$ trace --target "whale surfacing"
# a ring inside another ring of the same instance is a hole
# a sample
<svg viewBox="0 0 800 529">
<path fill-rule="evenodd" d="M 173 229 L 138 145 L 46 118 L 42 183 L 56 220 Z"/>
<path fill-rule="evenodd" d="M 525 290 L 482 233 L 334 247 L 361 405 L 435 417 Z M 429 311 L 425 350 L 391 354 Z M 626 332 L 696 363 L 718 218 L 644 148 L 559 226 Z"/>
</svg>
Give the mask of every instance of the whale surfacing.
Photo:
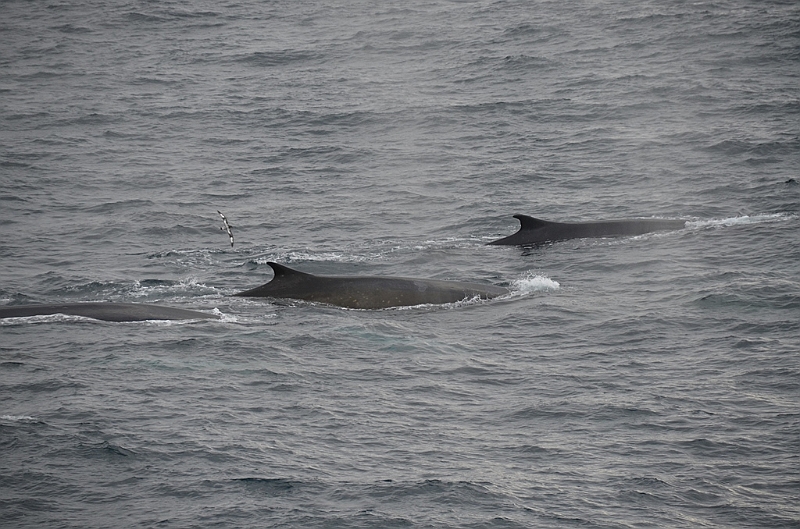
<svg viewBox="0 0 800 529">
<path fill-rule="evenodd" d="M 279 299 L 291 299 L 322 303 L 353 309 L 380 309 L 393 307 L 452 303 L 473 298 L 489 299 L 508 293 L 508 289 L 496 286 L 477 283 L 395 277 L 363 276 L 318 276 L 298 271 L 277 263 L 268 262 L 275 275 L 271 281 L 261 286 L 234 295 L 245 297 L 267 297 Z"/>
<path fill-rule="evenodd" d="M 0 307 L 0 319 L 60 314 L 86 317 L 103 321 L 118 322 L 126 322 L 156 320 L 183 320 L 206 319 L 219 319 L 218 315 L 191 310 L 139 303 L 87 302 L 85 303 L 74 303 L 13 305 Z"/>
<path fill-rule="evenodd" d="M 565 240 L 581 238 L 596 238 L 618 236 L 627 236 L 639 235 L 650 232 L 681 229 L 685 227 L 685 221 L 673 219 L 632 219 L 574 223 L 566 223 L 546 221 L 525 215 L 518 214 L 513 217 L 518 219 L 521 225 L 519 231 L 509 236 L 487 243 L 489 245 L 534 245 Z"/>
</svg>

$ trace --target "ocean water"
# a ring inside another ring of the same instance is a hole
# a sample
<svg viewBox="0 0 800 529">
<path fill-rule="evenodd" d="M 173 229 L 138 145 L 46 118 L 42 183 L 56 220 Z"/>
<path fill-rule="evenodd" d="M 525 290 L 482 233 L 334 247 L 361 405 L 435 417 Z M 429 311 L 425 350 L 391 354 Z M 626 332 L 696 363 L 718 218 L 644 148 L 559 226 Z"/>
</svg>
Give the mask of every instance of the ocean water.
<svg viewBox="0 0 800 529">
<path fill-rule="evenodd" d="M 795 1 L 588 1 L 290 2 L 12 1 L 0 2 L 0 304 L 114 300 L 156 303 L 222 314 L 221 321 L 108 323 L 62 315 L 0 321 L 0 517 L 5 527 L 800 527 L 800 8 Z M 270 280 L 269 260 L 318 274 L 393 275 L 481 282 L 510 287 L 512 295 L 490 301 L 370 311 L 229 296 Z M 565 241 L 533 249 L 484 245 L 517 229 L 516 212 L 561 222 L 636 217 L 685 218 L 686 229 L 632 237 Z M 237 239 L 231 248 L 216 209 L 228 215 Z"/>
</svg>

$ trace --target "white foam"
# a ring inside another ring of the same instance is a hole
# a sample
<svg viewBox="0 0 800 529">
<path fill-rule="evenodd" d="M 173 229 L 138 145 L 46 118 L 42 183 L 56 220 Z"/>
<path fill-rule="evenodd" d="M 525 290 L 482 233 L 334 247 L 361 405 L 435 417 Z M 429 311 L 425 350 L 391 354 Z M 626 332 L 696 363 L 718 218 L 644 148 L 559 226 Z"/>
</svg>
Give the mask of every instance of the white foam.
<svg viewBox="0 0 800 529">
<path fill-rule="evenodd" d="M 252 261 L 262 266 L 270 262 L 284 262 L 288 263 L 297 262 L 343 262 L 347 263 L 358 262 L 363 262 L 374 259 L 374 257 L 355 255 L 351 255 L 335 252 L 312 253 L 306 252 L 291 251 L 272 255 L 273 256 L 258 258 Z"/>
<path fill-rule="evenodd" d="M 528 271 L 525 276 L 519 279 L 512 281 L 511 286 L 513 292 L 521 294 L 525 294 L 533 292 L 552 291 L 560 289 L 560 283 L 545 276 L 539 275 L 532 271 Z"/>
<path fill-rule="evenodd" d="M 38 422 L 37 418 L 30 416 L 21 415 L 17 416 L 13 415 L 4 415 L 0 416 L 0 420 L 15 422 Z"/>
<path fill-rule="evenodd" d="M 224 313 L 217 308 L 214 308 L 212 313 L 219 316 L 219 321 L 223 323 L 246 323 L 247 320 L 241 317 L 234 314 L 228 314 Z M 273 313 L 271 314 L 264 314 L 259 317 L 259 320 L 276 318 L 278 316 Z"/>
<path fill-rule="evenodd" d="M 30 324 L 78 321 L 83 322 L 99 322 L 100 320 L 84 316 L 74 315 L 69 315 L 58 313 L 53 314 L 26 316 L 4 318 L 0 319 L 0 325 L 17 325 L 21 323 L 32 323 Z"/>
<path fill-rule="evenodd" d="M 687 221 L 686 226 L 692 228 L 715 227 L 725 226 L 744 225 L 773 222 L 779 222 L 789 220 L 794 216 L 783 213 L 775 213 L 773 214 L 760 214 L 751 216 L 747 215 L 718 219 L 699 220 Z"/>
<path fill-rule="evenodd" d="M 176 294 L 182 294 L 186 292 L 190 292 L 195 294 L 202 293 L 207 296 L 211 294 L 219 295 L 220 289 L 210 286 L 198 281 L 196 277 L 189 277 L 173 283 L 142 284 L 140 280 L 135 280 L 132 285 L 127 289 L 126 294 L 138 298 L 155 297 L 163 297 Z"/>
</svg>

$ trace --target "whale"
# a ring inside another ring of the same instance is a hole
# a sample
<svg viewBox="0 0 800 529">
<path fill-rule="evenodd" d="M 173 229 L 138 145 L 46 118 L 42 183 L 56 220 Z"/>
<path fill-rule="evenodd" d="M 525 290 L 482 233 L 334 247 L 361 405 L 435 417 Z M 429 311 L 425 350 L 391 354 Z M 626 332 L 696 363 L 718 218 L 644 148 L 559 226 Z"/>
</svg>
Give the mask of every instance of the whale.
<svg viewBox="0 0 800 529">
<path fill-rule="evenodd" d="M 142 303 L 84 302 L 72 303 L 10 305 L 0 307 L 0 319 L 50 315 L 60 314 L 85 317 L 110 322 L 126 322 L 156 320 L 184 320 L 219 319 L 219 315 L 192 310 Z"/>
<path fill-rule="evenodd" d="M 453 303 L 472 298 L 489 299 L 509 293 L 507 288 L 487 284 L 466 282 L 398 277 L 370 276 L 320 276 L 302 272 L 274 262 L 268 262 L 274 274 L 270 282 L 254 288 L 233 295 L 241 297 L 259 297 L 297 300 L 320 303 L 353 309 L 382 309 L 395 307 Z"/>
<path fill-rule="evenodd" d="M 686 221 L 675 219 L 630 219 L 573 223 L 548 221 L 525 215 L 518 214 L 513 216 L 521 222 L 519 231 L 509 236 L 486 243 L 490 245 L 504 245 L 533 246 L 551 242 L 582 238 L 596 238 L 620 236 L 633 236 L 658 231 L 684 229 Z"/>
<path fill-rule="evenodd" d="M 299 300 L 355 309 L 381 309 L 394 307 L 452 303 L 473 298 L 489 299 L 510 293 L 507 288 L 481 283 L 397 277 L 371 276 L 319 276 L 299 271 L 277 263 L 269 262 L 274 275 L 271 281 L 258 287 L 234 294 L 233 296 Z M 144 303 L 85 302 L 69 303 L 10 305 L 0 307 L 0 319 L 39 316 L 59 314 L 85 317 L 110 322 L 129 322 L 155 320 L 187 320 L 220 319 L 218 315 L 204 312 Z"/>
</svg>

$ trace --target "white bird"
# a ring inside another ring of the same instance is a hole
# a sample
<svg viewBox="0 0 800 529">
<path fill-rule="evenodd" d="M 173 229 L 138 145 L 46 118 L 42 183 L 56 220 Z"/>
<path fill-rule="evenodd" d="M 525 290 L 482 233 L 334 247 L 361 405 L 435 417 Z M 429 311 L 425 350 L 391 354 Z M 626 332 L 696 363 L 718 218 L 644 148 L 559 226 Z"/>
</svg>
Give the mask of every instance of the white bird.
<svg viewBox="0 0 800 529">
<path fill-rule="evenodd" d="M 219 228 L 227 233 L 230 239 L 231 247 L 235 246 L 234 245 L 234 238 L 231 227 L 227 219 L 224 214 L 217 210 L 222 219 L 224 227 Z"/>
</svg>

